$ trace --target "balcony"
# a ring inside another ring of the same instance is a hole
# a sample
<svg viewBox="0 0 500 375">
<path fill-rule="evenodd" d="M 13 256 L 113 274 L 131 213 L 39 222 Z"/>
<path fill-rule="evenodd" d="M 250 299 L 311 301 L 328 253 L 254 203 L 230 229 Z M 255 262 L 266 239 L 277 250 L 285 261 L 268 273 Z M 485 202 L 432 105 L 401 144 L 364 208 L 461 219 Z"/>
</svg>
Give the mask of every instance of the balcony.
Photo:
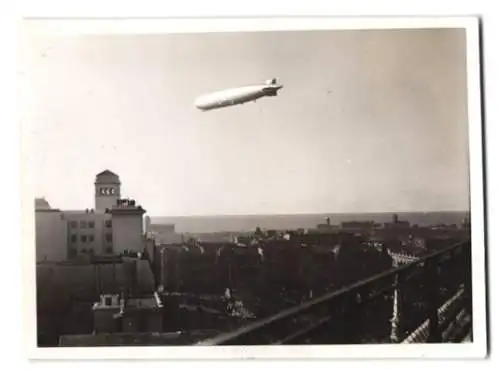
<svg viewBox="0 0 500 375">
<path fill-rule="evenodd" d="M 237 329 L 196 343 L 196 345 L 300 345 L 382 343 L 415 343 L 424 342 L 431 343 L 472 341 L 471 250 L 471 243 L 467 241 L 431 253 L 349 286 L 340 289 Z"/>
</svg>

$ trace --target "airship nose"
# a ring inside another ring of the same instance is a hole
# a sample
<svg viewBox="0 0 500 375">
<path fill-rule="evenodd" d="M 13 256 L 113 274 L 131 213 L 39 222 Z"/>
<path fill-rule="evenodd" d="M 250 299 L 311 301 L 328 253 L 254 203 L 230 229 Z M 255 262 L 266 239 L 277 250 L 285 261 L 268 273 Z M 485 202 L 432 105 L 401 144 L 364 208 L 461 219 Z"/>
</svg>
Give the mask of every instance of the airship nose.
<svg viewBox="0 0 500 375">
<path fill-rule="evenodd" d="M 200 108 L 201 105 L 202 107 L 202 102 L 204 102 L 200 99 L 202 98 L 199 98 L 194 101 L 194 106 L 198 108 Z"/>
</svg>

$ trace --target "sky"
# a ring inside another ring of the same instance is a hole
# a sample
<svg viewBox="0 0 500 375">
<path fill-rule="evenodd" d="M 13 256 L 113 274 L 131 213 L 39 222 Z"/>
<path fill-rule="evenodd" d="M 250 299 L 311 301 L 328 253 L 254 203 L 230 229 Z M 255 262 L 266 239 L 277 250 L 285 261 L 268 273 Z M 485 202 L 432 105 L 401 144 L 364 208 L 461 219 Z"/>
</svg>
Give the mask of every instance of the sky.
<svg viewBox="0 0 500 375">
<path fill-rule="evenodd" d="M 272 32 L 60 36 L 24 35 L 20 52 L 22 95 L 22 141 L 27 146 L 25 179 L 37 196 L 44 196 L 54 208 L 83 209 L 94 205 L 94 180 L 97 173 L 107 168 L 118 174 L 122 182 L 122 195 L 136 199 L 152 216 L 175 216 L 241 214 L 271 214 L 464 210 L 469 203 L 467 92 L 465 31 L 458 29 L 285 31 Z M 238 106 L 206 112 L 199 111 L 192 104 L 199 95 L 223 89 L 260 83 L 277 76 L 284 87 L 277 96 Z"/>
</svg>

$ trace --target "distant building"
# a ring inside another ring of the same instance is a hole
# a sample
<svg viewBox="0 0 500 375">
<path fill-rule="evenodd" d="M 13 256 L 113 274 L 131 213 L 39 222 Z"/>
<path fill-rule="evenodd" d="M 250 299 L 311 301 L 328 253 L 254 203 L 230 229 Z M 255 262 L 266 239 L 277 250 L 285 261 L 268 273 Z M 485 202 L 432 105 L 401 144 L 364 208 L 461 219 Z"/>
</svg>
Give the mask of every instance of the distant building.
<svg viewBox="0 0 500 375">
<path fill-rule="evenodd" d="M 204 242 L 216 243 L 221 242 L 233 242 L 238 240 L 238 236 L 232 233 L 228 232 L 217 232 L 213 233 L 193 233 L 192 236 L 198 240 Z M 171 238 L 170 243 L 177 243 L 173 241 L 179 242 L 179 234 L 172 234 L 169 236 L 170 240 Z M 164 234 L 163 238 L 168 237 L 165 235 Z M 181 240 L 182 242 L 182 237 Z"/>
<path fill-rule="evenodd" d="M 339 227 L 337 226 L 325 224 L 318 224 L 316 227 L 316 231 L 323 232 L 337 232 L 339 231 Z"/>
<path fill-rule="evenodd" d="M 172 244 L 181 243 L 183 239 L 182 234 L 176 232 L 175 224 L 163 224 L 151 223 L 151 219 L 147 215 L 146 220 L 150 222 L 146 226 L 148 231 L 155 239 L 156 243 L 165 245 Z"/>
<path fill-rule="evenodd" d="M 65 210 L 53 209 L 43 197 L 35 199 L 36 233 L 36 258 L 38 262 L 45 261 L 55 262 L 94 255 L 119 253 L 125 250 L 143 251 L 144 241 L 143 215 L 145 211 L 132 200 L 122 200 L 120 195 L 121 187 L 120 177 L 108 169 L 96 175 L 95 182 L 95 208 L 80 210 Z"/>
<path fill-rule="evenodd" d="M 318 231 L 325 232 L 329 232 L 338 231 L 338 226 L 333 225 L 332 226 L 330 217 L 327 217 L 325 223 L 321 223 L 317 225 L 315 229 Z"/>
<path fill-rule="evenodd" d="M 375 223 L 372 221 L 347 221 L 341 223 L 341 228 L 342 230 L 351 231 L 371 231 L 374 227 Z"/>
<path fill-rule="evenodd" d="M 470 215 L 468 212 L 462 221 L 461 228 L 465 230 L 470 230 L 471 226 L 471 222 Z"/>
<path fill-rule="evenodd" d="M 151 217 L 149 216 L 145 216 L 144 232 L 150 232 L 151 222 Z"/>
<path fill-rule="evenodd" d="M 397 214 L 395 214 L 394 213 L 392 222 L 388 222 L 384 223 L 383 227 L 387 229 L 402 230 L 407 230 L 411 228 L 411 225 L 409 221 L 403 221 L 399 220 L 399 218 Z"/>
</svg>

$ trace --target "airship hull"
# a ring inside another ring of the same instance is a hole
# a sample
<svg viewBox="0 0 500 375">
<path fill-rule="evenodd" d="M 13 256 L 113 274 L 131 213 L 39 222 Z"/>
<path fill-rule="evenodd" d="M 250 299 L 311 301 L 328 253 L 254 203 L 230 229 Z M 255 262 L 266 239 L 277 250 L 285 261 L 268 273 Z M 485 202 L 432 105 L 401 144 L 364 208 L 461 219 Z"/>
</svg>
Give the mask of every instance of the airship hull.
<svg viewBox="0 0 500 375">
<path fill-rule="evenodd" d="M 258 85 L 254 86 L 249 86 L 220 91 L 199 97 L 195 102 L 195 106 L 199 109 L 205 111 L 220 108 L 241 104 L 259 99 L 266 96 L 276 96 L 278 90 L 283 86 L 273 85 Z"/>
</svg>

